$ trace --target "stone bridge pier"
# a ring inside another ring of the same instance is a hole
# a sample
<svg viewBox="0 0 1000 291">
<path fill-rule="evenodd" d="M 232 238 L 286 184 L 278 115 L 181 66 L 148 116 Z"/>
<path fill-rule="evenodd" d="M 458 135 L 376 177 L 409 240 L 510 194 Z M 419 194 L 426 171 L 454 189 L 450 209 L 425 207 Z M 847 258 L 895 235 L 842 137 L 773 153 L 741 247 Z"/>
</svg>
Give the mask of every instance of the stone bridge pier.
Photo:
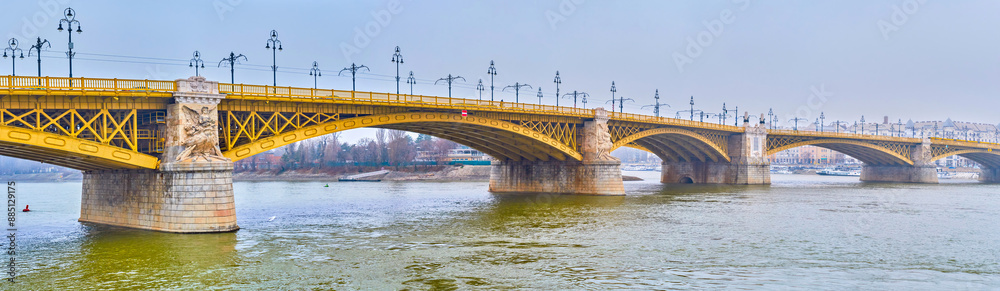
<svg viewBox="0 0 1000 291">
<path fill-rule="evenodd" d="M 981 170 L 980 181 L 986 183 L 1000 183 L 1000 168 L 991 168 L 983 167 Z"/>
<path fill-rule="evenodd" d="M 767 131 L 764 125 L 760 124 L 751 126 L 747 117 L 744 117 L 744 132 L 730 136 L 728 144 L 728 153 L 729 161 L 684 161 L 678 162 L 666 161 L 662 162 L 661 183 L 727 184 L 744 185 L 770 185 L 770 162 L 767 157 L 766 151 L 767 147 Z"/>
<path fill-rule="evenodd" d="M 205 81 L 204 77 L 193 77 L 186 80 L 177 80 L 178 87 L 172 101 L 167 107 L 167 123 L 159 129 L 166 136 L 164 153 L 160 159 L 161 163 L 157 170 L 105 170 L 84 172 L 80 221 L 84 222 L 168 232 L 194 233 L 234 231 L 238 229 L 236 218 L 232 182 L 233 163 L 222 156 L 218 142 L 218 113 L 216 107 L 226 94 L 218 94 L 218 83 Z"/>
<path fill-rule="evenodd" d="M 607 122 L 609 118 L 605 110 L 597 108 L 594 120 L 585 121 L 583 130 L 578 139 L 582 141 L 581 146 L 582 161 L 509 161 L 493 162 L 489 187 L 492 193 L 544 193 L 586 195 L 625 195 L 619 160 L 609 155 L 613 145 Z"/>
<path fill-rule="evenodd" d="M 886 182 L 909 183 L 922 183 L 935 184 L 939 182 L 937 174 L 936 165 L 932 164 L 931 144 L 930 140 L 925 138 L 921 144 L 913 148 L 911 152 L 911 159 L 914 165 L 870 165 L 866 163 L 862 169 L 860 180 L 868 182 Z"/>
</svg>

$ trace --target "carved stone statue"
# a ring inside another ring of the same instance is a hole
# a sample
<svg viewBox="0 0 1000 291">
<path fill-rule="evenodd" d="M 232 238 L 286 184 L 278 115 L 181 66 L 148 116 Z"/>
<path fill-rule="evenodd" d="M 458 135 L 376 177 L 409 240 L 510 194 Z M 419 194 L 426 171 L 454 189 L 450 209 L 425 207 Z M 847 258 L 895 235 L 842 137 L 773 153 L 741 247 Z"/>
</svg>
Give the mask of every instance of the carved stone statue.
<svg viewBox="0 0 1000 291">
<path fill-rule="evenodd" d="M 618 161 L 610 153 L 613 146 L 611 139 L 611 135 L 607 123 L 609 119 L 607 112 L 601 108 L 595 110 L 596 115 L 594 121 L 586 122 L 584 130 L 585 131 L 584 142 L 581 147 L 585 160 L 592 161 Z"/>
<path fill-rule="evenodd" d="M 193 162 L 203 159 L 208 162 L 215 161 L 227 161 L 228 159 L 223 156 L 221 150 L 218 145 L 218 135 L 216 124 L 211 115 L 212 109 L 208 107 L 202 107 L 200 113 L 192 109 L 185 105 L 182 110 L 186 125 L 184 129 L 186 137 L 183 141 L 184 150 L 178 156 L 176 160 L 181 161 L 189 159 Z"/>
</svg>

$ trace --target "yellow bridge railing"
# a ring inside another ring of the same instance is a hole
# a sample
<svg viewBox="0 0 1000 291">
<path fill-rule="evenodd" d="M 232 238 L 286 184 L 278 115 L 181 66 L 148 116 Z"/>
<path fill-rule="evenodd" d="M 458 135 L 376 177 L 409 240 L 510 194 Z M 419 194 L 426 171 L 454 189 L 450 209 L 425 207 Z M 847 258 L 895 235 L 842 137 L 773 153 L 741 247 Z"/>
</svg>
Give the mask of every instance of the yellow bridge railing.
<svg viewBox="0 0 1000 291">
<path fill-rule="evenodd" d="M 471 99 L 446 97 L 370 92 L 304 88 L 237 84 L 219 84 L 220 93 L 228 94 L 232 97 L 246 99 L 280 101 L 286 100 L 320 102 L 330 102 L 354 104 L 368 104 L 381 103 L 389 105 L 396 104 L 403 104 L 410 106 L 444 108 L 497 110 L 498 111 L 532 113 L 567 115 L 580 117 L 593 116 L 593 109 L 586 109 L 557 106 Z"/>
<path fill-rule="evenodd" d="M 434 108 L 445 108 L 464 109 L 586 117 L 594 117 L 594 110 L 569 107 L 446 97 L 339 90 L 219 83 L 219 93 L 228 94 L 230 98 L 280 101 L 285 100 L 358 104 L 376 104 L 399 105 Z M 177 81 L 52 77 L 0 76 L 0 91 L 5 90 L 9 93 L 16 91 L 43 90 L 50 91 L 69 91 L 146 92 L 170 93 L 177 90 Z M 609 117 L 613 120 L 660 124 L 734 132 L 744 131 L 742 127 L 638 114 L 615 112 L 611 112 Z M 769 134 L 832 137 L 919 143 L 921 139 L 860 134 L 789 130 L 768 130 Z M 952 141 L 998 145 L 993 143 L 970 141 L 950 140 Z M 948 139 L 932 138 L 941 142 Z"/>
<path fill-rule="evenodd" d="M 0 87 L 9 90 L 37 90 L 41 89 L 48 90 L 82 90 L 105 91 L 151 91 L 172 92 L 176 90 L 176 81 L 163 81 L 141 80 L 117 79 L 75 78 L 51 77 L 4 76 L 0 78 Z"/>
<path fill-rule="evenodd" d="M 812 131 L 798 130 L 768 129 L 768 135 L 783 135 L 806 136 L 838 138 L 874 140 L 914 143 L 920 143 L 921 139 L 917 138 L 901 137 L 897 137 L 878 135 L 865 134 L 847 133 L 828 132 Z"/>
</svg>

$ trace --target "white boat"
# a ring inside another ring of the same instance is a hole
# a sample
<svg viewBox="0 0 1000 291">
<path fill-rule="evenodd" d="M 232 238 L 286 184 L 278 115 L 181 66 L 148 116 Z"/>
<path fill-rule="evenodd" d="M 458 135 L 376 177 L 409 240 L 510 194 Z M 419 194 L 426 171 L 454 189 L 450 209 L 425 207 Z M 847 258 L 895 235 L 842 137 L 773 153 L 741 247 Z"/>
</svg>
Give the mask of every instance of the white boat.
<svg viewBox="0 0 1000 291">
<path fill-rule="evenodd" d="M 818 175 L 841 176 L 861 176 L 860 172 L 856 171 L 849 171 L 835 170 L 825 169 L 827 170 L 822 170 L 817 172 Z"/>
</svg>

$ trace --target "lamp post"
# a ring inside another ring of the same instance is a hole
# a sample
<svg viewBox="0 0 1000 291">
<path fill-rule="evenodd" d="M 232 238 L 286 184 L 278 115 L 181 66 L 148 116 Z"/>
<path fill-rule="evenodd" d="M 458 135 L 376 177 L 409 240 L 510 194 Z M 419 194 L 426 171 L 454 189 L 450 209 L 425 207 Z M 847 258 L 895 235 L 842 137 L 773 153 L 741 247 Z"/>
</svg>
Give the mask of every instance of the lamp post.
<svg viewBox="0 0 1000 291">
<path fill-rule="evenodd" d="M 655 103 L 652 105 L 646 105 L 641 107 L 641 108 L 652 107 L 654 108 L 654 114 L 656 117 L 660 117 L 660 111 L 659 109 L 661 105 L 665 105 L 670 108 L 670 105 L 666 104 L 660 104 L 659 101 L 660 98 L 658 93 L 658 89 L 657 89 L 654 96 Z"/>
<path fill-rule="evenodd" d="M 821 132 L 825 132 L 825 116 L 824 112 L 821 112 L 820 121 L 820 130 Z"/>
<path fill-rule="evenodd" d="M 556 85 L 557 90 L 556 91 L 556 104 L 557 108 L 559 105 L 560 93 L 559 95 L 560 90 L 559 89 L 559 85 L 562 83 L 559 71 L 557 71 L 553 81 Z"/>
<path fill-rule="evenodd" d="M 808 120 L 804 118 L 800 118 L 796 117 L 797 118 L 790 119 L 790 121 L 794 121 L 794 130 L 797 131 L 798 131 L 797 125 L 798 121 L 803 120 L 801 121 L 806 121 Z"/>
<path fill-rule="evenodd" d="M 722 111 L 722 115 L 720 116 L 720 120 L 719 124 L 722 125 L 723 125 L 724 122 L 726 117 L 728 116 L 728 111 L 724 102 L 723 104 Z"/>
<path fill-rule="evenodd" d="M 64 10 L 65 18 L 61 19 L 59 23 L 58 31 L 63 31 L 63 22 L 67 23 L 67 29 L 69 37 L 68 47 L 69 51 L 67 53 L 69 60 L 69 77 L 72 78 L 73 76 L 72 63 L 73 57 L 76 55 L 73 52 L 74 45 L 72 41 L 73 24 L 75 23 L 77 28 L 76 31 L 78 34 L 82 33 L 80 22 L 77 20 L 75 20 L 75 12 L 72 8 L 68 8 Z"/>
<path fill-rule="evenodd" d="M 228 64 L 231 69 L 231 84 L 235 84 L 234 77 L 234 72 L 235 64 L 239 64 L 239 59 L 241 58 L 246 61 L 247 59 L 243 54 L 237 55 L 233 52 L 231 52 L 230 56 L 227 58 L 223 58 L 220 62 L 218 66 L 221 67 L 224 63 L 228 63 Z"/>
<path fill-rule="evenodd" d="M 775 129 L 776 129 L 776 125 L 780 119 L 778 115 L 776 114 L 775 114 L 772 119 L 772 130 Z"/>
<path fill-rule="evenodd" d="M 402 56 L 400 52 L 400 47 L 396 45 L 395 50 L 392 58 L 392 62 L 396 64 L 396 78 L 395 76 L 396 82 L 397 91 L 396 93 L 398 96 L 399 92 L 400 77 L 399 74 L 399 65 L 403 63 L 404 63 L 403 60 Z"/>
<path fill-rule="evenodd" d="M 360 69 L 364 69 L 368 71 L 370 71 L 368 67 L 364 65 L 360 65 L 360 66 L 353 63 L 352 63 L 350 67 L 346 67 L 339 72 L 338 76 L 342 74 L 345 71 L 350 71 L 352 76 L 352 91 L 356 91 L 356 74 Z"/>
<path fill-rule="evenodd" d="M 540 86 L 538 92 L 537 96 L 539 99 L 539 103 L 537 104 L 541 105 L 541 100 L 543 96 L 542 89 Z"/>
<path fill-rule="evenodd" d="M 861 133 L 862 135 L 866 132 L 864 132 L 865 126 L 865 120 L 863 114 L 860 120 L 861 126 Z"/>
<path fill-rule="evenodd" d="M 319 76 L 322 76 L 321 71 L 318 65 L 318 61 L 314 61 L 310 70 L 310 71 L 309 75 L 314 77 L 314 89 L 318 89 L 317 80 Z"/>
<path fill-rule="evenodd" d="M 489 69 L 487 74 L 490 75 L 491 79 L 491 87 L 490 85 L 491 93 L 491 101 L 494 101 L 494 90 L 495 92 L 494 85 L 494 79 L 497 74 L 494 64 L 494 60 L 491 60 Z"/>
<path fill-rule="evenodd" d="M 515 103 L 519 103 L 519 90 L 521 87 L 525 87 L 532 88 L 530 85 L 526 84 L 515 83 L 514 85 L 509 85 L 503 88 L 502 92 L 508 88 L 514 88 L 515 92 L 516 100 L 515 98 Z"/>
<path fill-rule="evenodd" d="M 193 56 L 193 57 L 189 62 L 189 67 L 194 67 L 196 70 L 196 76 L 200 76 L 199 67 L 204 69 L 204 63 L 202 59 L 201 60 L 201 55 L 199 51 L 194 51 Z"/>
<path fill-rule="evenodd" d="M 407 82 L 410 86 L 410 95 L 413 95 L 413 86 L 416 82 L 414 76 L 413 71 L 410 71 L 409 74 L 409 78 L 408 76 Z"/>
<path fill-rule="evenodd" d="M 451 98 L 452 96 L 451 90 L 453 81 L 457 79 L 461 79 L 465 82 L 465 78 L 460 76 L 455 76 L 453 77 L 450 73 L 446 78 L 442 78 L 436 81 L 435 82 L 435 86 L 438 82 L 442 81 L 446 81 L 448 85 L 448 97 Z"/>
<path fill-rule="evenodd" d="M 773 120 L 774 113 L 773 112 L 773 108 L 769 108 L 768 117 L 769 115 L 769 120 Z M 772 121 L 771 123 L 771 127 L 772 131 L 774 129 L 774 125 Z"/>
<path fill-rule="evenodd" d="M 738 122 L 739 120 L 739 116 L 738 111 L 739 113 L 738 106 L 735 106 L 734 112 L 734 126 L 739 126 Z"/>
<path fill-rule="evenodd" d="M 580 95 L 581 96 L 584 98 L 585 98 L 590 95 L 584 92 L 579 92 L 574 90 L 573 93 L 568 93 L 563 95 L 567 97 L 569 96 L 573 96 L 574 104 L 574 108 L 578 107 L 577 106 L 577 99 Z"/>
<path fill-rule="evenodd" d="M 277 70 L 276 61 L 276 52 L 283 49 L 280 40 L 278 40 L 278 36 L 276 30 L 271 30 L 270 37 L 267 41 L 266 49 L 272 49 L 273 59 L 272 72 L 273 70 L 273 86 L 276 86 L 276 74 Z"/>
<path fill-rule="evenodd" d="M 38 38 L 37 39 L 36 44 L 29 48 L 29 58 L 31 55 L 31 51 L 34 50 L 36 51 L 38 67 L 38 77 L 42 77 L 41 70 L 41 62 L 40 49 L 41 51 L 43 45 L 48 45 L 49 48 L 51 48 L 51 45 L 47 39 L 43 41 L 40 37 Z M 41 82 L 41 80 L 38 81 Z"/>
<path fill-rule="evenodd" d="M 611 105 L 612 112 L 614 112 L 615 102 L 615 98 L 616 88 L 615 83 L 613 80 L 610 90 L 611 94 L 612 92 L 612 97 L 610 101 L 612 106 Z"/>
<path fill-rule="evenodd" d="M 623 103 L 626 101 L 632 101 L 634 104 L 634 99 L 630 98 L 619 97 L 619 113 L 623 113 Z M 614 106 L 614 99 L 613 99 L 605 103 L 607 104 L 608 102 L 612 103 L 612 110 Z M 615 112 L 613 111 L 612 111 L 613 113 Z"/>
<path fill-rule="evenodd" d="M 479 100 L 482 101 L 482 93 L 485 89 L 481 78 L 479 81 L 477 85 L 477 91 L 479 91 Z"/>
<path fill-rule="evenodd" d="M 16 76 L 16 69 L 15 60 L 17 59 L 17 55 L 20 54 L 20 58 L 23 59 L 24 57 L 22 49 L 18 48 L 19 42 L 15 38 L 11 38 L 8 42 L 9 46 L 8 48 L 4 48 L 3 58 L 8 58 L 7 51 L 11 51 L 12 71 L 12 76 Z M 30 49 L 29 52 L 30 55 Z"/>
<path fill-rule="evenodd" d="M 694 103 L 693 96 L 691 96 L 690 101 L 690 114 L 691 112 L 690 120 L 693 121 L 694 111 L 693 107 Z"/>
</svg>

